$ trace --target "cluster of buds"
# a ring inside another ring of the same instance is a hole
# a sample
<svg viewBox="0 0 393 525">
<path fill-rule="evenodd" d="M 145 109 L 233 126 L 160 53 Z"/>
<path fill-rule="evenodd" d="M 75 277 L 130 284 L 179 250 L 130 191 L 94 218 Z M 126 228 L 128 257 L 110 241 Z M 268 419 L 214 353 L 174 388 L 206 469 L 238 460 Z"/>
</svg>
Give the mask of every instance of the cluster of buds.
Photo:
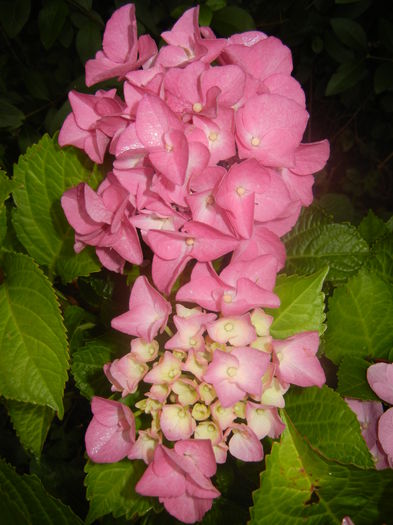
<svg viewBox="0 0 393 525">
<path fill-rule="evenodd" d="M 70 92 L 71 112 L 60 131 L 59 144 L 81 147 L 94 162 L 102 163 L 108 151 L 114 164 L 96 192 L 84 183 L 64 193 L 61 206 L 75 231 L 75 251 L 80 251 L 87 245 L 94 246 L 101 263 L 110 270 L 123 273 L 125 263 L 143 263 L 142 239 L 153 252 L 151 268 L 153 287 L 145 275 L 137 278 L 131 291 L 129 311 L 112 320 L 112 327 L 132 336 L 131 352 L 103 368 L 114 392 L 141 396 L 135 407 L 151 418 L 136 434 L 134 415 L 121 401 L 93 398 L 92 408 L 94 416 L 86 435 L 87 453 L 96 462 L 115 462 L 125 457 L 142 459 L 149 465 L 135 489 L 142 494 L 158 496 L 170 513 L 185 522 L 199 521 L 219 494 L 209 480 L 228 453 L 247 462 L 263 459 L 262 437 L 277 437 L 284 428 L 277 409 L 284 406 L 284 395 L 290 384 L 303 386 L 322 385 L 326 379 L 316 356 L 319 340 L 317 333 L 300 333 L 286 340 L 274 341 L 270 334 L 271 317 L 262 309 L 279 307 L 279 299 L 273 292 L 277 274 L 285 264 L 285 249 L 280 238 L 294 226 L 302 207 L 312 203 L 313 174 L 323 168 L 330 152 L 328 142 L 300 143 L 308 120 L 303 89 L 293 77 L 291 51 L 277 39 L 254 30 L 225 39 L 216 38 L 210 28 L 198 26 L 198 7 L 187 10 L 171 30 L 161 34 L 167 44 L 158 50 L 153 40 L 145 35 L 138 38 L 134 6 L 130 4 L 117 9 L 105 28 L 102 51 L 86 63 L 86 85 L 116 77 L 123 82 L 123 97 L 114 89 L 88 94 Z M 176 291 L 176 315 L 168 300 L 175 282 L 192 260 L 191 278 Z"/>
<path fill-rule="evenodd" d="M 379 401 L 363 401 L 347 398 L 347 403 L 356 415 L 361 427 L 362 434 L 373 458 L 377 469 L 393 468 L 393 406 L 384 411 L 383 403 Z M 387 405 L 393 405 L 393 364 L 380 362 L 372 365 L 367 369 L 367 380 L 371 388 L 378 397 Z"/>
</svg>

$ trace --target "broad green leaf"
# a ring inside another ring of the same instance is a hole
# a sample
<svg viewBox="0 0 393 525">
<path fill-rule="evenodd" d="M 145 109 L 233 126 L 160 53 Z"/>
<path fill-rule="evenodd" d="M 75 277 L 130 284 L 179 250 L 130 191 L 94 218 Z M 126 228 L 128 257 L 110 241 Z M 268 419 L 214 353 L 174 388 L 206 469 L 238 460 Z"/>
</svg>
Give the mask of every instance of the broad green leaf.
<svg viewBox="0 0 393 525">
<path fill-rule="evenodd" d="M 3 205 L 4 201 L 8 198 L 10 194 L 13 190 L 15 186 L 14 181 L 8 177 L 4 171 L 0 170 L 0 206 Z"/>
<path fill-rule="evenodd" d="M 21 126 L 25 118 L 24 113 L 11 103 L 4 99 L 0 99 L 0 128 L 9 128 L 13 129 Z"/>
<path fill-rule="evenodd" d="M 393 285 L 393 234 L 389 234 L 389 235 L 376 241 L 372 248 L 367 266 L 370 270 L 376 273 L 380 277 L 391 285 Z"/>
<path fill-rule="evenodd" d="M 108 339 L 102 338 L 88 341 L 85 346 L 74 352 L 72 359 L 72 364 L 71 371 L 77 386 L 82 394 L 89 399 L 95 395 L 104 397 L 110 395 L 110 384 L 103 372 L 103 365 L 113 360 L 118 357 L 124 345 L 120 344 L 117 338 Z M 123 354 L 127 353 L 126 349 Z"/>
<path fill-rule="evenodd" d="M 255 29 L 255 22 L 249 12 L 242 8 L 237 6 L 226 6 L 219 10 L 215 11 L 213 16 L 212 25 L 217 32 L 222 36 L 228 36 L 234 33 L 238 33 Z"/>
<path fill-rule="evenodd" d="M 64 307 L 64 323 L 66 328 L 70 351 L 70 355 L 72 355 L 74 351 L 83 346 L 85 339 L 88 335 L 89 331 L 97 324 L 97 320 L 95 316 L 86 310 L 76 305 L 68 305 Z"/>
<path fill-rule="evenodd" d="M 29 18 L 30 14 L 31 4 L 30 0 L 4 0 L 0 2 L 0 22 L 9 38 L 13 38 L 17 36 L 24 26 Z"/>
<path fill-rule="evenodd" d="M 371 363 L 361 358 L 353 356 L 349 356 L 343 358 L 340 364 L 338 372 L 338 383 L 337 390 L 342 396 L 365 400 L 379 400 L 368 384 L 366 374 L 367 370 Z"/>
<path fill-rule="evenodd" d="M 375 215 L 372 210 L 369 210 L 367 216 L 363 218 L 358 227 L 358 230 L 362 237 L 366 240 L 368 244 L 372 244 L 376 240 L 381 237 L 385 236 L 389 231 L 389 230 L 384 221 Z"/>
<path fill-rule="evenodd" d="M 98 518 L 110 514 L 115 518 L 125 515 L 127 519 L 131 519 L 135 516 L 141 516 L 147 512 L 152 508 L 152 502 L 149 498 L 138 495 L 133 489 L 145 470 L 144 462 L 135 460 L 132 461 L 124 460 L 119 462 L 107 464 L 98 464 L 89 461 L 86 465 L 85 470 L 88 476 L 84 479 L 87 490 L 86 496 L 90 503 L 89 512 L 85 522 L 89 525 Z"/>
<path fill-rule="evenodd" d="M 349 47 L 353 49 L 358 50 L 367 51 L 367 36 L 362 26 L 357 22 L 348 18 L 332 18 L 330 21 L 333 30 L 342 43 Z"/>
<path fill-rule="evenodd" d="M 18 475 L 13 468 L 1 459 L 0 461 L 0 510 L 1 522 L 5 524 L 20 525 L 83 525 L 82 521 L 69 507 L 65 505 L 59 500 L 47 493 L 38 477 L 34 475 Z"/>
<path fill-rule="evenodd" d="M 361 270 L 358 275 L 350 279 L 347 284 L 336 289 L 329 301 L 329 310 L 327 316 L 327 322 L 328 328 L 325 335 L 323 350 L 327 357 L 337 364 L 346 356 L 383 359 L 387 358 L 390 350 L 393 346 L 393 289 L 375 274 Z"/>
<path fill-rule="evenodd" d="M 61 32 L 68 13 L 68 8 L 66 2 L 63 0 L 48 0 L 41 9 L 38 16 L 38 23 L 41 41 L 45 49 L 50 49 L 57 39 Z"/>
<path fill-rule="evenodd" d="M 36 457 L 40 456 L 51 423 L 55 412 L 49 407 L 20 402 L 18 401 L 8 400 L 6 403 L 8 413 L 16 433 L 21 443 L 25 449 L 33 453 Z"/>
<path fill-rule="evenodd" d="M 330 96 L 336 95 L 349 89 L 356 85 L 364 76 L 366 72 L 365 66 L 363 62 L 354 61 L 356 62 L 346 62 L 340 65 L 330 79 L 326 88 L 325 95 Z"/>
<path fill-rule="evenodd" d="M 385 63 L 380 64 L 376 70 L 374 76 L 374 90 L 377 95 L 385 91 L 393 91 L 393 64 L 388 62 L 383 62 Z"/>
<path fill-rule="evenodd" d="M 288 277 L 284 275 L 278 277 L 275 289 L 275 293 L 279 296 L 282 305 L 277 309 L 266 309 L 274 318 L 270 331 L 273 337 L 279 339 L 283 339 L 300 332 L 309 331 L 317 331 L 321 334 L 325 330 L 324 322 L 325 318 L 324 307 L 324 294 L 321 292 L 324 281 L 328 272 L 328 268 L 325 268 L 309 276 L 302 276 L 292 275 Z"/>
<path fill-rule="evenodd" d="M 389 523 L 391 519 L 391 503 L 393 496 L 393 472 L 389 469 L 382 471 L 359 469 L 323 459 L 306 444 L 289 419 L 280 443 L 274 443 L 270 454 L 266 458 L 266 470 L 262 472 L 260 488 L 253 493 L 254 505 L 250 510 L 251 518 L 250 525 L 334 525 L 340 525 L 344 516 L 349 516 L 356 525 L 364 525 Z"/>
<path fill-rule="evenodd" d="M 374 468 L 374 463 L 360 430 L 360 426 L 356 416 L 348 406 L 341 396 L 325 385 L 321 388 L 315 387 L 297 389 L 291 388 L 285 397 L 285 410 L 294 425 L 303 438 L 307 440 L 313 450 L 325 457 L 342 463 L 355 465 L 361 468 Z"/>
<path fill-rule="evenodd" d="M 287 270 L 293 273 L 309 274 L 329 265 L 328 280 L 342 280 L 347 278 L 358 271 L 368 253 L 368 246 L 366 242 L 360 235 L 355 227 L 349 224 L 342 224 L 332 223 L 323 215 L 312 210 L 307 210 L 301 217 L 297 224 L 285 238 L 285 243 L 287 251 Z"/>
<path fill-rule="evenodd" d="M 98 271 L 100 267 L 93 251 L 85 248 L 80 254 L 75 254 L 73 249 L 74 239 L 74 232 L 67 222 L 60 204 L 60 199 L 65 190 L 84 180 L 94 187 L 100 177 L 97 167 L 92 165 L 89 161 L 72 148 L 62 149 L 58 146 L 56 138 L 51 138 L 46 134 L 39 143 L 29 148 L 25 155 L 21 156 L 14 170 L 14 180 L 18 186 L 13 195 L 17 209 L 15 210 L 13 223 L 19 239 L 31 256 L 40 264 L 48 267 L 50 274 L 59 274 L 65 283 L 76 277 Z"/>
<path fill-rule="evenodd" d="M 353 222 L 355 210 L 350 198 L 343 194 L 335 193 L 326 193 L 314 203 L 330 216 L 332 217 L 332 222 Z M 346 137 L 344 133 L 340 135 L 340 141 L 343 151 L 349 151 L 353 145 L 349 147 L 353 137 Z M 310 208 L 305 208 L 303 212 L 311 212 L 315 211 L 314 205 Z M 348 143 L 344 142 L 348 141 Z"/>
<path fill-rule="evenodd" d="M 4 253 L 2 260 L 2 268 L 4 280 L 0 288 L 0 393 L 8 399 L 47 406 L 59 412 L 60 419 L 63 414 L 63 391 L 67 376 L 68 360 L 66 336 L 56 296 L 49 282 L 35 262 L 27 256 L 22 254 Z"/>
</svg>

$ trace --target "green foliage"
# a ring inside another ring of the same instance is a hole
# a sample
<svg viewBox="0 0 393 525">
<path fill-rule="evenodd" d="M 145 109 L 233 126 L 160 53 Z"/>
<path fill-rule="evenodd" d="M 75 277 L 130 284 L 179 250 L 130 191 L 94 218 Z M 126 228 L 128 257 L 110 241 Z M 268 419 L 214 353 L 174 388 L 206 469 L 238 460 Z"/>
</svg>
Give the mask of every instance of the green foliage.
<svg viewBox="0 0 393 525">
<path fill-rule="evenodd" d="M 58 412 L 60 419 L 63 415 L 63 392 L 67 375 L 68 361 L 66 335 L 54 290 L 42 272 L 27 255 L 7 253 L 3 255 L 2 266 L 4 274 L 4 281 L 0 288 L 0 393 L 9 399 L 51 407 Z"/>
<path fill-rule="evenodd" d="M 337 390 L 342 396 L 365 400 L 378 400 L 378 398 L 368 384 L 366 375 L 367 369 L 370 365 L 370 363 L 364 359 L 353 356 L 347 356 L 341 360 L 338 372 L 338 383 Z"/>
<path fill-rule="evenodd" d="M 381 278 L 392 285 L 393 285 L 393 234 L 390 234 L 385 237 L 377 240 L 372 248 L 371 257 L 367 265 L 369 269 L 377 274 Z"/>
<path fill-rule="evenodd" d="M 345 516 L 349 516 L 358 525 L 368 525 L 372 523 L 388 523 L 391 515 L 391 500 L 393 496 L 393 474 L 391 470 L 379 472 L 373 469 L 365 470 L 327 460 L 311 449 L 291 422 L 287 419 L 287 428 L 282 435 L 280 443 L 274 443 L 270 454 L 266 459 L 266 470 L 262 472 L 260 489 L 254 492 L 254 505 L 251 509 L 251 525 L 300 525 L 306 523 L 310 525 L 339 525 Z"/>
<path fill-rule="evenodd" d="M 309 208 L 304 211 L 296 225 L 285 237 L 285 243 L 287 251 L 286 268 L 292 273 L 309 274 L 329 265 L 328 280 L 336 281 L 345 279 L 357 272 L 363 263 L 368 253 L 368 246 L 355 227 L 349 224 L 341 224 L 333 223 L 322 213 L 317 209 Z"/>
<path fill-rule="evenodd" d="M 12 400 L 8 400 L 6 403 L 7 410 L 16 433 L 23 447 L 37 457 L 41 455 L 42 449 L 47 436 L 48 431 L 54 416 L 54 411 L 50 408 L 46 406 L 35 405 Z"/>
<path fill-rule="evenodd" d="M 30 0 L 2 0 L 0 3 L 0 22 L 8 37 L 11 38 L 15 38 L 20 32 L 27 21 L 30 15 L 31 4 Z"/>
<path fill-rule="evenodd" d="M 387 234 L 389 230 L 387 226 L 382 219 L 378 217 L 369 209 L 367 216 L 363 218 L 358 227 L 358 230 L 362 237 L 366 240 L 368 244 L 372 244 L 376 240 L 381 237 Z"/>
<path fill-rule="evenodd" d="M 328 267 L 308 276 L 299 276 L 293 275 L 288 277 L 284 275 L 278 277 L 275 292 L 279 296 L 281 304 L 278 309 L 267 310 L 274 318 L 270 331 L 273 337 L 279 339 L 283 339 L 300 332 L 307 331 L 317 331 L 322 334 L 325 329 L 324 322 L 325 318 L 324 307 L 324 295 L 321 291 L 323 283 L 328 272 Z"/>
<path fill-rule="evenodd" d="M 120 356 L 121 350 L 125 346 L 120 344 L 113 336 L 112 338 L 104 338 L 91 340 L 87 342 L 85 346 L 74 352 L 72 366 L 71 370 L 77 386 L 82 394 L 89 399 L 95 395 L 106 397 L 110 396 L 110 384 L 103 372 L 103 365 L 111 361 Z M 126 349 L 123 354 L 127 353 Z"/>
<path fill-rule="evenodd" d="M 355 465 L 360 468 L 374 468 L 374 463 L 366 444 L 360 432 L 360 427 L 355 415 L 341 397 L 330 388 L 323 386 L 322 388 L 314 387 L 298 389 L 292 389 L 285 395 L 285 409 L 286 413 L 302 437 L 308 442 L 312 449 L 322 456 L 342 463 Z"/>
<path fill-rule="evenodd" d="M 100 269 L 97 259 L 91 249 L 85 249 L 79 254 L 75 254 L 73 247 L 74 232 L 68 223 L 61 208 L 60 199 L 65 190 L 83 181 L 89 182 L 92 186 L 96 185 L 101 176 L 98 169 L 75 151 L 71 149 L 63 150 L 57 144 L 56 138 L 52 139 L 45 135 L 39 143 L 30 148 L 26 154 L 21 157 L 14 171 L 14 180 L 17 188 L 13 193 L 16 206 L 13 222 L 18 238 L 28 252 L 38 263 L 47 267 L 50 275 L 56 274 L 61 276 L 64 282 L 68 282 L 78 276 L 85 275 Z"/>
<path fill-rule="evenodd" d="M 141 516 L 148 512 L 152 507 L 152 502 L 147 498 L 136 494 L 134 487 L 146 468 L 142 461 L 134 461 L 124 460 L 120 462 L 108 464 L 87 463 L 85 469 L 87 476 L 85 481 L 87 489 L 87 498 L 90 502 L 89 512 L 86 521 L 87 525 L 91 524 L 96 519 L 111 513 L 116 518 L 125 515 L 127 519 L 131 519 L 136 516 Z"/>
<path fill-rule="evenodd" d="M 70 508 L 61 503 L 46 492 L 39 479 L 35 475 L 27 476 L 28 475 L 21 476 L 16 473 L 14 469 L 2 460 L 0 460 L 0 508 L 1 518 L 4 524 L 23 525 L 27 524 L 36 525 L 52 525 L 55 523 L 59 525 L 82 525 L 82 520 L 72 512 Z"/>
<path fill-rule="evenodd" d="M 323 350 L 327 357 L 337 364 L 346 356 L 365 358 L 387 359 L 393 344 L 393 297 L 392 288 L 387 286 L 385 282 L 374 274 L 363 270 L 353 277 L 343 286 L 336 289 L 333 295 L 329 300 L 329 310 L 327 316 L 327 328 Z"/>
</svg>

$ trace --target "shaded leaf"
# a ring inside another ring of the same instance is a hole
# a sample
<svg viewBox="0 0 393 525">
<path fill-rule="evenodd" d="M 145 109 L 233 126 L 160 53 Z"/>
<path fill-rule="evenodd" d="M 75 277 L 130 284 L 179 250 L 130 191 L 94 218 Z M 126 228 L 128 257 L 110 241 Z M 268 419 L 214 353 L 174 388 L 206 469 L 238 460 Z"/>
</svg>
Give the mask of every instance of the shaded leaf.
<svg viewBox="0 0 393 525">
<path fill-rule="evenodd" d="M 215 11 L 213 16 L 212 25 L 217 32 L 222 36 L 228 36 L 234 33 L 240 33 L 246 31 L 255 29 L 255 22 L 249 12 L 242 8 L 237 6 L 227 6 L 219 10 Z"/>
<path fill-rule="evenodd" d="M 374 90 L 377 95 L 385 91 L 389 90 L 393 90 L 393 64 L 389 63 L 390 62 L 386 62 L 379 65 L 375 72 L 374 77 Z"/>
<path fill-rule="evenodd" d="M 282 339 L 303 331 L 318 331 L 321 335 L 325 328 L 323 323 L 325 319 L 324 306 L 324 294 L 321 292 L 323 283 L 328 272 L 328 268 L 325 268 L 309 276 L 301 276 L 293 275 L 288 277 L 284 275 L 278 277 L 275 292 L 280 298 L 281 304 L 278 309 L 266 309 L 274 318 L 270 331 L 273 337 L 278 339 Z"/>
<path fill-rule="evenodd" d="M 367 73 L 363 62 L 345 62 L 339 66 L 335 73 L 331 77 L 326 88 L 325 95 L 330 96 L 346 91 L 356 85 L 363 77 Z"/>
<path fill-rule="evenodd" d="M 92 272 L 100 270 L 100 266 L 93 251 L 89 247 L 76 255 L 73 249 L 74 239 L 74 231 L 68 224 L 60 204 L 60 199 L 65 190 L 83 181 L 89 182 L 93 187 L 100 178 L 99 169 L 72 148 L 62 149 L 57 145 L 56 139 L 45 135 L 39 143 L 29 148 L 25 155 L 21 156 L 14 170 L 14 179 L 18 187 L 13 193 L 14 200 L 17 207 L 14 214 L 13 221 L 18 238 L 32 257 L 40 264 L 48 267 L 50 273 L 59 274 L 66 283 L 79 275 L 87 275 Z"/>
<path fill-rule="evenodd" d="M 0 392 L 6 398 L 50 407 L 58 412 L 61 419 L 63 413 L 63 404 L 62 400 L 64 387 L 67 376 L 68 360 L 66 336 L 56 296 L 48 280 L 32 259 L 22 254 L 4 253 L 2 260 L 4 280 L 0 288 Z"/>
<path fill-rule="evenodd" d="M 361 50 L 365 51 L 367 48 L 367 36 L 362 26 L 357 22 L 348 18 L 332 18 L 330 21 L 333 30 L 342 43 L 353 49 L 357 50 Z"/>
<path fill-rule="evenodd" d="M 379 400 L 367 382 L 367 370 L 371 363 L 364 359 L 353 356 L 349 356 L 343 358 L 340 364 L 338 372 L 338 383 L 337 390 L 342 396 L 369 401 L 370 400 Z"/>
<path fill-rule="evenodd" d="M 378 239 L 373 246 L 367 266 L 370 270 L 374 272 L 381 278 L 392 285 L 393 285 L 393 233 L 381 239 Z"/>
<path fill-rule="evenodd" d="M 29 18 L 30 14 L 31 4 L 30 0 L 4 0 L 0 2 L 0 22 L 9 38 L 14 38 L 19 34 Z"/>
<path fill-rule="evenodd" d="M 41 454 L 42 448 L 46 439 L 48 431 L 54 415 L 54 411 L 50 408 L 46 406 L 35 405 L 11 400 L 7 400 L 6 405 L 11 421 L 17 435 L 23 447 L 27 450 L 31 452 L 38 458 Z"/>
<path fill-rule="evenodd" d="M 20 127 L 24 121 L 25 117 L 24 113 L 11 103 L 4 99 L 0 99 L 0 128 L 11 128 L 11 129 Z"/>
<path fill-rule="evenodd" d="M 58 38 L 61 32 L 68 13 L 68 7 L 64 0 L 48 0 L 41 9 L 38 16 L 38 23 L 41 41 L 45 49 L 50 49 Z"/>
<path fill-rule="evenodd" d="M 128 520 L 135 516 L 141 516 L 147 512 L 152 508 L 152 502 L 149 498 L 136 494 L 134 487 L 142 475 L 146 467 L 142 461 L 135 461 L 124 460 L 119 462 L 107 464 L 98 464 L 89 461 L 86 465 L 85 470 L 87 476 L 85 480 L 85 484 L 87 488 L 86 496 L 90 503 L 89 513 L 86 519 L 86 524 L 91 524 L 94 520 L 107 514 L 111 514 L 116 518 L 125 515 Z"/>
<path fill-rule="evenodd" d="M 320 388 L 314 387 L 299 389 L 291 388 L 285 397 L 285 410 L 299 433 L 310 444 L 311 448 L 324 457 L 343 463 L 355 465 L 361 468 L 374 468 L 374 463 L 360 430 L 360 426 L 356 416 L 339 394 L 326 386 Z"/>
<path fill-rule="evenodd" d="M 376 240 L 381 237 L 387 234 L 389 230 L 383 220 L 376 216 L 372 210 L 369 210 L 367 216 L 363 218 L 358 227 L 358 231 L 367 242 L 368 244 L 372 244 Z"/>
<path fill-rule="evenodd" d="M 0 511 L 3 524 L 22 525 L 52 525 L 56 523 L 58 525 L 82 525 L 82 520 L 68 507 L 59 500 L 54 498 L 46 492 L 39 479 L 34 475 L 25 475 L 21 476 L 15 472 L 13 468 L 2 460 L 0 460 Z"/>
<path fill-rule="evenodd" d="M 102 38 L 100 29 L 97 24 L 91 21 L 87 21 L 79 30 L 76 37 L 76 48 L 79 56 L 82 63 L 84 63 L 90 58 L 94 57 L 95 53 L 101 48 Z"/>
<path fill-rule="evenodd" d="M 323 350 L 327 357 L 337 364 L 346 356 L 351 356 L 369 358 L 386 359 L 393 344 L 393 298 L 392 287 L 387 286 L 385 282 L 376 275 L 362 270 L 358 275 L 350 279 L 347 284 L 336 289 L 333 295 L 329 300 L 329 310 L 327 316 L 327 322 L 328 328 L 325 335 Z"/>
<path fill-rule="evenodd" d="M 379 37 L 382 43 L 385 47 L 391 53 L 393 53 L 393 23 L 386 18 L 380 18 L 378 26 L 378 31 Z"/>
</svg>

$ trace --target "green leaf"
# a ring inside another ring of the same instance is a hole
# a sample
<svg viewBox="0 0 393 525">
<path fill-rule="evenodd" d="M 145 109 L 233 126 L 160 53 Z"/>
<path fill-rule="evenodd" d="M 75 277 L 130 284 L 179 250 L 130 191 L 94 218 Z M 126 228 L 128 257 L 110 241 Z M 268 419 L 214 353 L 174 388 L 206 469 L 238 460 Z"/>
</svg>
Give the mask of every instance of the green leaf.
<svg viewBox="0 0 393 525">
<path fill-rule="evenodd" d="M 315 205 L 323 210 L 327 215 L 331 216 L 334 222 L 352 222 L 354 218 L 354 208 L 350 198 L 343 194 L 329 192 L 324 194 L 318 201 L 315 201 Z M 340 135 L 341 146 L 344 151 L 350 151 L 347 148 L 353 139 L 350 137 L 346 137 L 344 133 Z M 305 212 L 314 210 L 314 205 L 310 208 L 304 208 Z M 344 144 L 347 139 L 348 143 L 344 145 Z"/>
<path fill-rule="evenodd" d="M 0 249 L 6 237 L 7 233 L 7 208 L 3 205 L 0 204 Z"/>
<path fill-rule="evenodd" d="M 213 13 L 211 9 L 206 5 L 200 5 L 199 18 L 199 25 L 202 26 L 209 26 L 211 22 L 213 15 Z"/>
<path fill-rule="evenodd" d="M 332 18 L 330 21 L 333 30 L 341 42 L 347 46 L 352 49 L 366 51 L 367 49 L 367 36 L 362 26 L 357 22 L 348 18 Z"/>
<path fill-rule="evenodd" d="M 326 88 L 325 95 L 328 96 L 332 96 L 348 90 L 356 85 L 366 74 L 366 70 L 363 62 L 354 61 L 356 62 L 346 62 L 340 65 L 330 79 Z"/>
<path fill-rule="evenodd" d="M 4 0 L 0 2 L 0 21 L 8 37 L 13 38 L 19 34 L 29 18 L 30 14 L 31 4 L 30 0 Z"/>
<path fill-rule="evenodd" d="M 355 227 L 349 224 L 342 224 L 332 223 L 323 214 L 311 209 L 304 212 L 294 228 L 286 236 L 284 240 L 287 251 L 287 270 L 293 273 L 309 274 L 329 265 L 328 280 L 343 280 L 356 273 L 363 263 L 368 253 L 368 246 Z"/>
<path fill-rule="evenodd" d="M 389 469 L 382 471 L 359 469 L 323 459 L 306 444 L 289 419 L 280 443 L 273 443 L 271 454 L 266 457 L 266 470 L 262 472 L 260 488 L 253 493 L 254 505 L 251 509 L 251 518 L 250 525 L 305 525 L 340 525 L 344 516 L 350 516 L 356 525 L 369 525 L 373 523 L 388 523 L 391 519 L 391 503 L 393 496 L 393 472 Z"/>
<path fill-rule="evenodd" d="M 217 32 L 222 36 L 229 36 L 234 33 L 238 33 L 255 29 L 255 23 L 248 11 L 240 7 L 234 6 L 228 6 L 216 11 L 215 11 L 213 16 L 212 25 Z"/>
<path fill-rule="evenodd" d="M 8 400 L 6 403 L 8 413 L 16 433 L 23 447 L 28 451 L 32 452 L 36 457 L 40 456 L 51 423 L 55 412 L 49 407 L 20 402 L 18 401 Z"/>
<path fill-rule="evenodd" d="M 107 464 L 98 464 L 89 461 L 86 465 L 85 470 L 87 475 L 85 482 L 87 489 L 86 497 L 90 502 L 89 512 L 86 521 L 87 525 L 91 524 L 96 519 L 110 513 L 116 518 L 125 515 L 127 519 L 131 519 L 135 516 L 141 516 L 147 512 L 152 508 L 152 502 L 149 498 L 138 495 L 134 489 L 135 485 L 142 475 L 145 469 L 145 464 L 141 461 L 135 461 L 124 460 L 119 462 Z"/>
<path fill-rule="evenodd" d="M 343 358 L 340 364 L 338 372 L 338 383 L 337 390 L 342 396 L 365 400 L 379 400 L 368 384 L 366 373 L 370 363 L 364 359 L 353 356 L 349 356 Z"/>
<path fill-rule="evenodd" d="M 325 319 L 324 308 L 324 295 L 321 291 L 323 283 L 328 272 L 328 268 L 325 268 L 309 276 L 299 276 L 293 275 L 288 277 L 284 275 L 278 277 L 275 289 L 275 293 L 279 296 L 282 305 L 277 309 L 266 309 L 274 318 L 270 331 L 273 337 L 279 339 L 283 339 L 303 331 L 318 331 L 321 335 L 325 328 L 323 323 Z"/>
<path fill-rule="evenodd" d="M 102 38 L 100 29 L 96 23 L 92 21 L 88 21 L 79 30 L 76 37 L 76 48 L 79 56 L 82 63 L 84 63 L 90 58 L 94 57 L 95 53 L 101 48 Z"/>
<path fill-rule="evenodd" d="M 13 190 L 15 185 L 14 186 L 14 181 L 8 177 L 4 171 L 0 170 L 0 206 L 3 205 L 4 201 L 8 198 L 10 194 Z"/>
<path fill-rule="evenodd" d="M 379 65 L 375 72 L 374 77 L 374 90 L 377 95 L 385 91 L 393 91 L 393 63 L 386 62 Z"/>
<path fill-rule="evenodd" d="M 391 234 L 384 238 L 377 240 L 374 245 L 371 252 L 371 256 L 368 262 L 367 267 L 381 278 L 392 285 L 393 285 L 393 234 Z"/>
<path fill-rule="evenodd" d="M 313 450 L 325 457 L 342 463 L 351 464 L 361 468 L 374 468 L 374 463 L 360 430 L 360 426 L 356 416 L 340 396 L 326 385 L 321 388 L 315 387 L 298 389 L 291 388 L 285 397 L 285 410 L 296 428 L 303 438 L 307 440 Z"/>
<path fill-rule="evenodd" d="M 25 118 L 24 113 L 15 106 L 4 99 L 0 99 L 0 128 L 8 128 L 15 129 L 21 126 Z"/>
<path fill-rule="evenodd" d="M 79 517 L 73 513 L 73 511 L 59 500 L 53 497 L 46 492 L 39 479 L 34 475 L 25 475 L 21 476 L 15 472 L 13 468 L 2 460 L 0 460 L 0 512 L 2 523 L 16 525 L 82 525 L 83 523 Z"/>
<path fill-rule="evenodd" d="M 55 293 L 47 279 L 32 259 L 22 254 L 4 253 L 2 261 L 4 280 L 0 288 L 0 393 L 8 399 L 47 406 L 59 412 L 60 419 L 63 414 L 63 391 L 67 376 L 68 361 L 66 335 Z"/>
<path fill-rule="evenodd" d="M 13 223 L 19 239 L 31 256 L 40 264 L 48 267 L 50 274 L 59 274 L 65 283 L 76 277 L 100 270 L 100 266 L 92 249 L 86 249 L 76 255 L 73 249 L 74 237 L 74 232 L 67 222 L 60 204 L 60 199 L 65 190 L 76 185 L 81 181 L 85 181 L 94 186 L 100 178 L 99 169 L 72 148 L 62 149 L 58 146 L 56 138 L 52 139 L 46 134 L 40 142 L 28 149 L 25 155 L 21 156 L 14 170 L 14 179 L 18 187 L 13 194 L 14 200 L 17 207 L 14 214 Z"/>
<path fill-rule="evenodd" d="M 346 356 L 351 356 L 369 358 L 386 359 L 393 344 L 393 297 L 392 288 L 375 274 L 362 270 L 358 275 L 350 279 L 347 284 L 336 289 L 329 301 L 329 310 L 327 316 L 327 322 L 328 328 L 325 335 L 323 350 L 328 358 L 337 364 Z"/>
<path fill-rule="evenodd" d="M 64 323 L 66 327 L 70 350 L 70 354 L 72 355 L 74 351 L 83 346 L 84 342 L 89 330 L 96 326 L 97 320 L 95 316 L 86 310 L 76 305 L 68 305 L 64 307 Z"/>
<path fill-rule="evenodd" d="M 359 2 L 359 0 L 335 0 L 335 3 L 338 4 L 348 4 L 355 3 Z"/>
<path fill-rule="evenodd" d="M 227 3 L 226 0 L 207 0 L 206 3 L 206 4 L 212 11 L 216 11 L 221 9 L 225 7 Z"/>
<path fill-rule="evenodd" d="M 120 356 L 121 350 L 125 346 L 118 344 L 118 338 L 113 337 L 109 339 L 104 338 L 91 340 L 82 348 L 74 352 L 73 357 L 71 370 L 77 386 L 82 394 L 90 400 L 95 394 L 104 397 L 110 395 L 110 384 L 103 372 L 103 365 L 111 361 Z M 127 350 L 122 353 L 126 354 Z"/>
<path fill-rule="evenodd" d="M 50 49 L 53 45 L 61 33 L 64 24 L 68 14 L 68 8 L 64 0 L 48 0 L 40 11 L 38 17 L 38 23 L 41 41 L 45 49 Z"/>
<path fill-rule="evenodd" d="M 376 240 L 381 237 L 387 234 L 389 230 L 384 221 L 375 215 L 372 210 L 369 210 L 367 216 L 363 218 L 358 227 L 358 230 L 362 237 L 366 240 L 368 244 L 372 244 Z"/>
</svg>

